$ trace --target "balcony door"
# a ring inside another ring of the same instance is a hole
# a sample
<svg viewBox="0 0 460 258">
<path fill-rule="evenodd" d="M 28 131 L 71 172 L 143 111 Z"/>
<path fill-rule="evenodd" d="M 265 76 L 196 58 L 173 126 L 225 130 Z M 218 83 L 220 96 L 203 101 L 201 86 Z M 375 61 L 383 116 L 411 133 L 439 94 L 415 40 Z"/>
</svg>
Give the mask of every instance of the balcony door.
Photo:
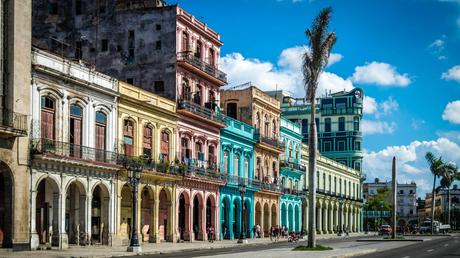
<svg viewBox="0 0 460 258">
<path fill-rule="evenodd" d="M 70 154 L 73 157 L 81 157 L 82 134 L 82 119 L 83 111 L 81 107 L 75 104 L 70 106 L 70 117 L 69 132 Z"/>
<path fill-rule="evenodd" d="M 41 138 L 53 140 L 55 139 L 55 101 L 51 98 L 47 96 L 43 96 L 42 98 L 41 96 Z"/>
<path fill-rule="evenodd" d="M 107 116 L 103 112 L 99 111 L 97 112 L 96 113 L 95 140 L 96 156 L 96 160 L 99 161 L 104 161 L 105 159 L 105 155 L 104 157 L 106 146 L 106 134 Z"/>
</svg>

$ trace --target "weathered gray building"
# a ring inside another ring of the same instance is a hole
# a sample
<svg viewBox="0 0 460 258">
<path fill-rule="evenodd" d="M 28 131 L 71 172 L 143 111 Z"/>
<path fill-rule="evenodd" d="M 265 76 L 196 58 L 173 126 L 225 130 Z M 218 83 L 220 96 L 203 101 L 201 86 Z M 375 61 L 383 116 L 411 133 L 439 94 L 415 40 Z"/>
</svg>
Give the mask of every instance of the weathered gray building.
<svg viewBox="0 0 460 258">
<path fill-rule="evenodd" d="M 176 5 L 167 5 L 164 1 L 141 0 L 95 1 L 83 0 L 77 1 L 35 0 L 33 4 L 33 42 L 35 46 L 72 58 L 79 59 L 94 65 L 96 70 L 103 72 L 120 80 L 126 81 L 147 90 L 174 100 L 178 99 L 176 75 L 178 71 L 177 64 L 183 40 L 179 32 L 180 20 L 187 20 L 186 25 L 202 35 L 196 37 L 192 32 L 186 44 L 186 50 L 195 57 L 197 53 L 202 54 L 199 59 L 187 60 L 200 70 L 219 78 L 212 84 L 224 85 L 226 81 L 225 75 L 217 70 L 221 43 L 219 34 L 215 32 Z M 199 46 L 194 44 L 195 40 L 203 37 Z M 209 51 L 214 57 L 209 57 Z"/>
</svg>

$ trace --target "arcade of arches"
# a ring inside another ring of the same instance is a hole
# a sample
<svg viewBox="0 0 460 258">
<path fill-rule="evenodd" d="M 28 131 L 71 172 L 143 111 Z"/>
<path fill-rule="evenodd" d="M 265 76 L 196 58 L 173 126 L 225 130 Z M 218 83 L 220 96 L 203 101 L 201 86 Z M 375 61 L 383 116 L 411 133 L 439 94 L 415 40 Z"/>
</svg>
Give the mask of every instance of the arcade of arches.
<svg viewBox="0 0 460 258">
<path fill-rule="evenodd" d="M 0 248 L 10 248 L 13 243 L 13 227 L 12 229 L 13 221 L 13 216 L 12 212 L 13 208 L 13 182 L 11 170 L 9 168 L 6 164 L 0 161 Z"/>
<path fill-rule="evenodd" d="M 243 209 L 241 212 L 241 197 L 239 196 L 229 194 L 225 194 L 221 196 L 221 221 L 220 225 L 223 239 L 235 239 L 240 237 L 242 226 L 246 237 L 253 237 L 253 230 L 254 225 L 253 214 L 254 214 L 252 200 L 251 196 L 245 196 Z M 240 223 L 243 222 L 243 225 Z"/>
</svg>

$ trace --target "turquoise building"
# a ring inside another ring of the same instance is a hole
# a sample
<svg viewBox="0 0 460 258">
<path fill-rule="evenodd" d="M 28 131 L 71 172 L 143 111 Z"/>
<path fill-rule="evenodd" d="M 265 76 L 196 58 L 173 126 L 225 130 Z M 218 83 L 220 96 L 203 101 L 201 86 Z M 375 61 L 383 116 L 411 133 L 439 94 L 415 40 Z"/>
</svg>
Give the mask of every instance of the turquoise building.
<svg viewBox="0 0 460 258">
<path fill-rule="evenodd" d="M 240 237 L 240 232 L 241 222 L 243 224 L 246 237 L 253 237 L 252 229 L 254 225 L 254 192 L 258 190 L 254 181 L 254 146 L 255 142 L 254 133 L 254 127 L 229 117 L 225 117 L 226 127 L 222 129 L 220 134 L 221 148 L 220 154 L 221 166 L 221 173 L 226 179 L 227 184 L 221 187 L 220 196 L 220 225 L 223 239 L 234 239 Z M 242 184 L 245 185 L 243 212 L 241 214 L 241 194 L 238 186 Z"/>
<path fill-rule="evenodd" d="M 280 156 L 280 166 L 281 188 L 283 193 L 280 199 L 280 225 L 285 226 L 291 231 L 300 232 L 301 228 L 302 214 L 302 203 L 301 194 L 303 178 L 305 175 L 305 167 L 301 163 L 302 138 L 300 125 L 298 123 L 294 123 L 282 117 L 280 127 L 280 139 L 285 147 L 285 151 Z"/>
</svg>

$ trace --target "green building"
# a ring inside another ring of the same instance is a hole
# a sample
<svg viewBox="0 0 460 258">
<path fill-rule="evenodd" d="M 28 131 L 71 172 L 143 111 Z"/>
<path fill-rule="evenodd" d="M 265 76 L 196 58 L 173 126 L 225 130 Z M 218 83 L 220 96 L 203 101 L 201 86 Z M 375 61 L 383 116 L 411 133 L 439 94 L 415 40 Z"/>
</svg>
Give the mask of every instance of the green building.
<svg viewBox="0 0 460 258">
<path fill-rule="evenodd" d="M 361 171 L 363 155 L 362 148 L 362 129 L 361 125 L 363 110 L 363 90 L 358 87 L 350 91 L 342 91 L 334 93 L 330 93 L 318 98 L 316 109 L 316 121 L 318 137 L 318 148 L 322 155 L 345 165 L 356 170 Z M 266 93 L 280 100 L 281 104 L 281 116 L 291 121 L 301 123 L 302 142 L 308 143 L 309 119 L 310 119 L 311 105 L 302 98 L 292 98 L 289 93 L 283 91 L 272 91 Z"/>
</svg>

